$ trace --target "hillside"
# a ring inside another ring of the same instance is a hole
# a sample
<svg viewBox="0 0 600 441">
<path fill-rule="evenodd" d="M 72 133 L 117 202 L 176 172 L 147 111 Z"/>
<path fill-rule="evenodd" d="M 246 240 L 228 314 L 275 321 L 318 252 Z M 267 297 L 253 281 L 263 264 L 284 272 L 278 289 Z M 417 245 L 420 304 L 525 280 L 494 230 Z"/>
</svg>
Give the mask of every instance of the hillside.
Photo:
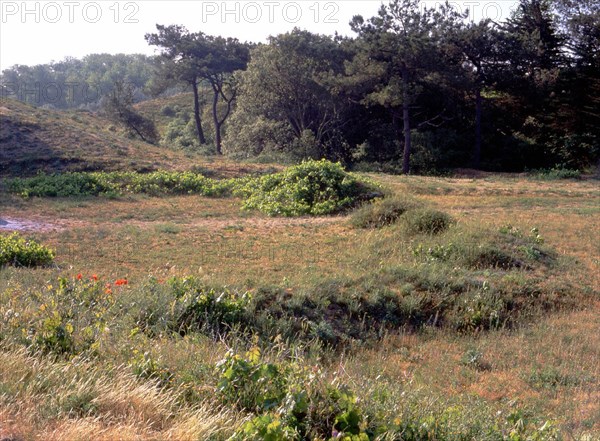
<svg viewBox="0 0 600 441">
<path fill-rule="evenodd" d="M 182 154 L 154 146 L 125 136 L 107 120 L 95 114 L 82 111 L 57 111 L 38 108 L 11 99 L 1 99 L 0 104 L 0 142 L 2 146 L 0 153 L 0 176 L 32 175 L 40 171 L 49 172 L 132 169 L 137 170 L 169 169 L 189 166 L 189 159 Z"/>
<path fill-rule="evenodd" d="M 187 112 L 191 115 L 193 111 L 193 94 L 191 93 L 183 93 L 168 97 L 164 97 L 143 101 L 135 105 L 136 110 L 146 117 L 152 119 L 155 123 L 158 132 L 162 135 L 165 131 L 167 127 L 177 116 L 177 112 Z M 206 121 L 203 125 L 206 130 L 210 128 L 210 121 Z"/>
<path fill-rule="evenodd" d="M 0 102 L 0 177 L 29 176 L 41 172 L 51 173 L 68 171 L 123 170 L 148 171 L 161 169 L 172 170 L 196 169 L 206 175 L 227 177 L 270 169 L 269 165 L 258 165 L 234 163 L 225 158 L 201 156 L 189 150 L 185 151 L 152 145 L 126 136 L 123 132 L 109 121 L 99 115 L 85 111 L 58 111 L 31 106 L 15 100 L 2 98 Z M 146 107 L 160 109 L 172 99 L 177 104 L 179 97 L 146 102 Z M 156 122 L 160 133 L 164 127 L 167 118 Z"/>
</svg>

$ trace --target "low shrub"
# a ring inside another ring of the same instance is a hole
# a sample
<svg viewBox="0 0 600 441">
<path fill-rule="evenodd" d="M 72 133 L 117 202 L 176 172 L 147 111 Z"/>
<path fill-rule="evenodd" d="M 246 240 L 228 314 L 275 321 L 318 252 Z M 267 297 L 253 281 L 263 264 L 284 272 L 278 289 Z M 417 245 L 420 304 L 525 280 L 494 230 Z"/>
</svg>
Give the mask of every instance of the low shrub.
<svg viewBox="0 0 600 441">
<path fill-rule="evenodd" d="M 214 197 L 222 196 L 230 193 L 233 184 L 233 180 L 214 180 L 197 173 L 189 172 L 178 172 L 159 171 L 148 173 L 126 172 L 94 172 L 90 173 L 78 172 L 70 172 L 62 174 L 42 174 L 29 178 L 14 178 L 6 181 L 7 189 L 24 197 L 54 197 L 116 195 L 130 193 L 137 193 L 153 195 L 196 194 Z"/>
<path fill-rule="evenodd" d="M 87 351 L 94 351 L 98 349 L 100 340 L 107 330 L 108 317 L 115 303 L 112 287 L 95 278 L 87 280 L 81 279 L 69 279 L 61 277 L 41 290 L 28 293 L 27 300 L 29 308 L 18 308 L 18 303 L 6 305 L 5 321 L 0 328 L 0 335 L 7 337 L 11 334 L 15 340 L 35 351 L 68 357 Z"/>
<path fill-rule="evenodd" d="M 34 196 L 43 197 L 93 196 L 102 194 L 113 193 L 117 191 L 117 186 L 112 183 L 110 179 L 100 179 L 102 175 L 109 175 L 104 173 L 94 173 L 69 172 L 61 174 L 52 174 L 50 175 L 41 173 L 33 177 L 27 178 L 13 178 L 6 181 L 8 191 L 19 194 L 24 197 L 30 197 Z"/>
<path fill-rule="evenodd" d="M 244 197 L 245 201 L 243 205 L 244 209 L 255 209 L 272 216 L 326 215 L 336 213 L 354 206 L 359 202 L 381 194 L 376 184 L 362 180 L 354 175 L 347 173 L 339 163 L 334 163 L 324 160 L 319 161 L 310 160 L 291 167 L 282 172 L 264 176 L 250 180 L 236 189 L 235 193 Z"/>
<path fill-rule="evenodd" d="M 50 264 L 53 260 L 55 255 L 54 251 L 43 245 L 33 240 L 27 240 L 16 233 L 9 235 L 0 235 L 0 267 L 5 265 L 22 266 L 27 267 L 42 266 Z"/>
<path fill-rule="evenodd" d="M 351 220 L 352 225 L 358 228 L 380 228 L 394 223 L 409 210 L 413 209 L 419 205 L 416 201 L 406 198 L 395 197 L 391 198 L 384 198 L 362 206 L 353 213 Z"/>
<path fill-rule="evenodd" d="M 217 291 L 204 287 L 188 289 L 183 295 L 177 297 L 176 304 L 177 313 L 175 319 L 177 330 L 182 335 L 190 331 L 198 331 L 210 334 L 223 333 L 233 326 L 240 324 L 244 321 L 246 309 L 251 297 L 248 293 L 238 295 L 227 290 Z M 179 283 L 177 279 L 173 279 L 170 283 Z"/>
</svg>

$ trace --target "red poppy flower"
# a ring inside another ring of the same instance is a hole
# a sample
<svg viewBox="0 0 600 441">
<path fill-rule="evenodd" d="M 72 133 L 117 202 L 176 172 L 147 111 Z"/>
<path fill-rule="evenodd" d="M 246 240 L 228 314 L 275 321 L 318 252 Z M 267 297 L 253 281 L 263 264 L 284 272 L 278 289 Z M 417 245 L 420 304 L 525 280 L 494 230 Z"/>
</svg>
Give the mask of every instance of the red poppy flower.
<svg viewBox="0 0 600 441">
<path fill-rule="evenodd" d="M 92 274 L 91 280 L 96 281 L 98 281 L 98 277 L 95 273 L 93 276 Z"/>
<path fill-rule="evenodd" d="M 80 273 L 78 273 L 76 277 L 78 279 L 76 280 L 81 280 L 82 278 L 82 274 Z"/>
<path fill-rule="evenodd" d="M 119 279 L 115 281 L 115 285 L 117 286 L 121 286 L 129 284 L 128 283 L 127 279 Z"/>
</svg>

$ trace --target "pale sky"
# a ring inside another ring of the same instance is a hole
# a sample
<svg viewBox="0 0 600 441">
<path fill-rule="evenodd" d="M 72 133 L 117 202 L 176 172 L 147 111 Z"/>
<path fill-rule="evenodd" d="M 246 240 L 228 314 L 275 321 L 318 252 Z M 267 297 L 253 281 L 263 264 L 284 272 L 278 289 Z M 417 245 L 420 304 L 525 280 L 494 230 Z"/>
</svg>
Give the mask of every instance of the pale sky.
<svg viewBox="0 0 600 441">
<path fill-rule="evenodd" d="M 189 0 L 185 1 L 151 0 L 100 0 L 16 1 L 0 0 L 0 71 L 16 64 L 31 65 L 59 61 L 68 56 L 79 58 L 92 53 L 135 53 L 154 54 L 155 48 L 148 46 L 144 39 L 146 33 L 155 31 L 155 24 L 182 24 L 192 32 L 201 31 L 208 34 L 236 37 L 242 41 L 265 42 L 268 36 L 286 32 L 297 27 L 324 34 L 352 35 L 348 24 L 352 17 L 359 14 L 368 19 L 377 13 L 382 0 Z M 500 21 L 508 17 L 517 2 L 513 0 L 458 0 L 450 2 L 457 8 L 470 10 L 470 17 L 477 21 L 484 16 Z M 433 6 L 440 1 L 422 1 L 429 6 Z"/>
</svg>

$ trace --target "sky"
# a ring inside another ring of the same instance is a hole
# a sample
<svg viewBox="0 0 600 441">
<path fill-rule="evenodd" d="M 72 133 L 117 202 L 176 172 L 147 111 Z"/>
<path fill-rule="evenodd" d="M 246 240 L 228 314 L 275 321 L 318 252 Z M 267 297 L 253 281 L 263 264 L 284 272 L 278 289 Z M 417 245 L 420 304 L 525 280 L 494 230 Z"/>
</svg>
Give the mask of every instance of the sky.
<svg viewBox="0 0 600 441">
<path fill-rule="evenodd" d="M 238 38 L 243 41 L 264 42 L 271 35 L 287 32 L 296 27 L 323 34 L 353 35 L 348 24 L 354 14 L 369 18 L 376 14 L 382 0 L 156 0 L 38 1 L 16 1 L 0 0 L 0 71 L 17 64 L 28 65 L 42 64 L 61 60 L 68 56 L 78 58 L 94 53 L 142 53 L 150 55 L 157 52 L 143 40 L 146 33 L 155 32 L 157 23 L 165 25 L 178 24 L 193 32 L 201 31 L 207 34 Z M 499 21 L 508 17 L 517 2 L 512 0 L 457 0 L 450 3 L 460 11 L 470 10 L 469 18 L 477 21 L 484 16 Z M 424 5 L 433 6 L 440 1 L 422 1 Z"/>
</svg>

